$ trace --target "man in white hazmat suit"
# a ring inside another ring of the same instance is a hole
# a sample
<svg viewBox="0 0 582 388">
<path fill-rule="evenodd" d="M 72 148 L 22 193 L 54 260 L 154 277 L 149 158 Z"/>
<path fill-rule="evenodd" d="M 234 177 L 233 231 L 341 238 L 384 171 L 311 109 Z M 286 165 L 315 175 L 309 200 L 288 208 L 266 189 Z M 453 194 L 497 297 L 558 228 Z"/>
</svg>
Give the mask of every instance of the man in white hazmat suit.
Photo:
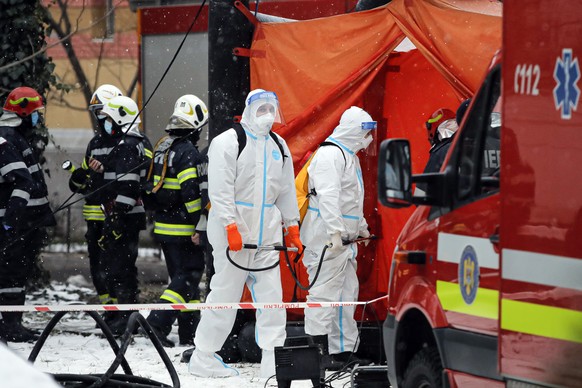
<svg viewBox="0 0 582 388">
<path fill-rule="evenodd" d="M 315 276 L 322 251 L 326 244 L 332 244 L 331 248 L 327 249 L 318 279 L 309 291 L 307 302 L 315 302 L 357 301 L 359 285 L 356 273 L 357 265 L 356 259 L 358 250 L 356 242 L 344 245 L 342 241 L 352 241 L 359 237 L 369 237 L 368 225 L 363 215 L 364 189 L 362 174 L 357 152 L 368 147 L 372 141 L 372 136 L 377 124 L 368 113 L 358 107 L 352 106 L 343 113 L 339 124 L 325 141 L 338 146 L 319 147 L 308 168 L 310 193 L 314 191 L 301 230 L 301 238 L 306 247 L 303 262 L 307 269 L 310 283 Z M 314 337 L 315 342 L 323 345 L 325 353 L 329 349 L 328 363 L 324 359 L 324 366 L 328 369 L 341 368 L 346 361 L 361 361 L 352 354 L 357 350 L 358 331 L 354 315 L 354 307 L 305 309 L 305 332 Z"/>
<path fill-rule="evenodd" d="M 282 138 L 270 132 L 273 123 L 283 121 L 275 93 L 257 89 L 248 94 L 241 122 L 246 136 L 246 145 L 239 154 L 239 142 L 236 130 L 231 128 L 215 138 L 209 148 L 208 192 L 211 204 L 207 228 L 208 238 L 213 250 L 215 272 L 210 285 L 211 291 L 206 299 L 208 303 L 225 303 L 239 302 L 246 282 L 255 303 L 280 303 L 282 299 L 282 288 L 279 266 L 267 271 L 251 272 L 239 269 L 228 260 L 226 254 L 227 248 L 233 261 L 246 268 L 263 268 L 279 261 L 278 251 L 242 249 L 243 243 L 271 246 L 282 244 L 282 222 L 287 229 L 289 242 L 302 250 L 298 226 L 299 215 L 295 193 L 293 164 L 289 149 Z M 195 349 L 190 360 L 189 373 L 203 377 L 226 377 L 238 375 L 238 371 L 224 363 L 215 352 L 220 350 L 232 328 L 236 314 L 234 310 L 203 310 L 195 338 Z M 257 309 L 255 339 L 262 350 L 261 377 L 269 377 L 275 374 L 274 347 L 283 345 L 285 340 L 286 313 L 284 309 Z"/>
</svg>

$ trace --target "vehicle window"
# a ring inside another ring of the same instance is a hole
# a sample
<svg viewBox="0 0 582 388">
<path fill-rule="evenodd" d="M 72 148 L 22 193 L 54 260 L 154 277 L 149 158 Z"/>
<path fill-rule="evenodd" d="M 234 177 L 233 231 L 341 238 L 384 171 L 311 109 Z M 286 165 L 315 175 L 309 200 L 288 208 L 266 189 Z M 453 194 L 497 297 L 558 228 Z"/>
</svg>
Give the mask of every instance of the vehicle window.
<svg viewBox="0 0 582 388">
<path fill-rule="evenodd" d="M 455 161 L 458 175 L 457 186 L 457 197 L 459 202 L 466 202 L 477 196 L 496 191 L 491 190 L 492 186 L 486 182 L 491 180 L 484 177 L 499 177 L 501 117 L 497 107 L 500 94 L 501 73 L 500 65 L 492 70 L 475 98 L 471 111 L 467 112 L 467 116 L 458 145 L 458 152 Z"/>
<path fill-rule="evenodd" d="M 484 148 L 482 164 L 481 175 L 483 177 L 495 176 L 499 171 L 500 165 L 501 123 L 501 112 L 492 112 L 490 115 L 490 121 L 485 142 L 485 148 Z"/>
</svg>

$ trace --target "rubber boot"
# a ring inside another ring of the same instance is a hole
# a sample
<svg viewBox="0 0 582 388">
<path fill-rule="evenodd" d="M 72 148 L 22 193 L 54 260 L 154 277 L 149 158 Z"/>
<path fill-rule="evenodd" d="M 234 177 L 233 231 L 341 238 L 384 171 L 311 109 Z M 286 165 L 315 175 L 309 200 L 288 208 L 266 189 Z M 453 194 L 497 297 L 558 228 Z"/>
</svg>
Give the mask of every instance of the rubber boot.
<svg viewBox="0 0 582 388">
<path fill-rule="evenodd" d="M 27 330 L 22 325 L 20 321 L 21 317 L 18 316 L 18 313 L 10 312 L 2 312 L 2 319 L 0 322 L 0 338 L 6 341 L 11 342 L 34 342 L 40 337 Z"/>
<path fill-rule="evenodd" d="M 147 320 L 156 335 L 164 347 L 174 347 L 175 343 L 166 337 L 171 333 L 172 325 L 179 313 L 178 311 L 166 310 L 154 310 L 148 315 Z M 170 303 L 165 301 L 161 301 L 158 303 Z"/>
<path fill-rule="evenodd" d="M 116 313 L 116 316 L 109 326 L 111 331 L 114 336 L 119 336 L 123 335 L 126 329 L 129 318 L 132 312 L 130 311 L 122 311 Z M 132 290 L 122 289 L 118 289 L 116 293 L 119 304 L 138 304 L 137 296 L 137 292 Z M 134 334 L 137 334 L 137 326 L 134 330 Z"/>
<path fill-rule="evenodd" d="M 195 332 L 199 323 L 200 319 L 200 311 L 195 311 L 191 312 L 183 312 L 179 313 L 178 318 L 178 329 L 179 341 L 180 345 L 187 346 L 194 344 L 194 340 Z"/>
<path fill-rule="evenodd" d="M 26 328 L 22 324 L 22 312 L 4 312 L 2 315 L 2 320 L 0 323 L 0 337 L 10 342 L 35 342 L 39 337 L 38 333 Z M 0 305 L 12 305 L 10 306 L 24 305 L 25 299 L 25 292 L 19 292 L 17 293 L 8 293 L 0 294 Z"/>
<path fill-rule="evenodd" d="M 116 316 L 116 312 L 112 311 L 106 311 L 101 314 L 101 317 L 108 326 L 115 320 Z M 118 303 L 117 299 L 107 294 L 104 295 L 99 295 L 99 299 L 100 299 L 102 305 L 107 305 L 116 304 Z M 99 328 L 99 326 L 96 322 L 95 328 Z"/>
</svg>

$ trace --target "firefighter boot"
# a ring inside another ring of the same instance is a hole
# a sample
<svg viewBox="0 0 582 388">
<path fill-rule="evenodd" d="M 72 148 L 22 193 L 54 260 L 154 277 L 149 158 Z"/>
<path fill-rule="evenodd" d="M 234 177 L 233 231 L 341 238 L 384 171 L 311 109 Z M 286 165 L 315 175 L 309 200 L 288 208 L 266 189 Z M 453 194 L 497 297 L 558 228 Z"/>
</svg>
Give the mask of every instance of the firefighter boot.
<svg viewBox="0 0 582 388">
<path fill-rule="evenodd" d="M 180 345 L 186 346 L 194 344 L 194 337 L 198 324 L 200 320 L 200 311 L 194 311 L 190 312 L 181 312 L 178 316 L 178 329 L 179 341 Z"/>
<path fill-rule="evenodd" d="M 3 312 L 2 315 L 2 320 L 0 320 L 0 338 L 6 341 L 11 342 L 33 342 L 37 340 L 39 336 L 28 330 L 20 323 L 21 315 L 19 317 L 18 313 L 10 312 Z"/>
<path fill-rule="evenodd" d="M 109 325 L 110 330 L 114 336 L 119 336 L 123 335 L 127 327 L 131 311 L 122 311 L 117 313 L 117 315 L 114 319 Z M 132 290 L 120 289 L 116 293 L 119 304 L 137 304 L 137 292 Z M 133 334 L 137 334 L 137 326 L 134 330 Z"/>
<path fill-rule="evenodd" d="M 164 347 L 174 347 L 175 343 L 167 338 L 171 331 L 173 322 L 174 322 L 178 313 L 177 311 L 165 310 L 154 310 L 148 315 L 147 320 L 151 327 L 154 333 Z"/>
<path fill-rule="evenodd" d="M 37 332 L 26 328 L 22 324 L 22 312 L 6 312 L 2 314 L 2 320 L 0 323 L 0 337 L 1 337 L 10 342 L 31 342 L 36 341 L 39 337 Z M 8 293 L 0 295 L 0 305 L 10 305 L 14 306 L 19 305 L 24 305 L 25 299 L 25 292 L 20 292 L 18 293 Z"/>
</svg>

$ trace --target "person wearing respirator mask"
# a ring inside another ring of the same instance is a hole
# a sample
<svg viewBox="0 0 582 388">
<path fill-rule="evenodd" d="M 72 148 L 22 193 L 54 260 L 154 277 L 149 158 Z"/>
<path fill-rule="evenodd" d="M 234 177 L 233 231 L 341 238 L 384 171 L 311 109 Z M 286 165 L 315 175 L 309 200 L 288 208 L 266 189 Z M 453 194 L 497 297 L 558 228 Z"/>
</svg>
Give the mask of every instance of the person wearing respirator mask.
<svg viewBox="0 0 582 388">
<path fill-rule="evenodd" d="M 44 109 L 43 99 L 37 91 L 28 87 L 19 87 L 8 93 L 0 121 L 0 305 L 23 305 L 25 301 L 25 286 L 33 267 L 35 260 L 47 238 L 45 227 L 56 225 L 56 221 L 50 208 L 48 198 L 48 192 L 43 172 L 38 157 L 26 137 L 37 126 L 42 118 L 40 111 Z M 22 325 L 22 312 L 3 312 L 0 316 L 0 339 L 5 341 L 20 342 L 29 342 L 38 339 L 38 334 Z"/>
<path fill-rule="evenodd" d="M 89 166 L 94 172 L 102 174 L 103 187 L 99 192 L 99 200 L 104 211 L 105 217 L 101 236 L 98 242 L 105 267 L 108 291 L 117 298 L 118 303 L 125 304 L 137 303 L 138 288 L 136 263 L 138 251 L 139 232 L 146 228 L 145 211 L 141 197 L 142 188 L 145 184 L 147 169 L 152 155 L 151 144 L 139 130 L 139 108 L 131 98 L 123 96 L 115 96 L 103 104 L 102 113 L 107 116 L 103 124 L 107 137 L 115 138 L 116 142 L 102 163 L 94 159 L 89 162 Z M 130 312 L 114 312 L 115 316 L 109 326 L 114 335 L 121 335 L 125 330 Z"/>
<path fill-rule="evenodd" d="M 107 117 L 102 111 L 103 105 L 113 98 L 123 95 L 120 89 L 113 85 L 103 84 L 96 89 L 92 96 L 88 109 L 92 115 L 95 123 L 94 134 L 87 147 L 84 158 L 79 168 L 68 170 L 72 172 L 69 182 L 69 187 L 71 191 L 85 195 L 92 193 L 84 199 L 83 216 L 87 224 L 87 230 L 85 237 L 87 244 L 91 277 L 100 302 L 104 304 L 117 304 L 117 299 L 108 289 L 101 249 L 97 242 L 101 238 L 105 216 L 100 206 L 101 202 L 99 189 L 103 184 L 103 174 L 94 171 L 90 168 L 90 164 L 103 164 L 111 151 L 117 143 L 117 139 L 112 138 L 105 133 L 104 124 Z M 104 312 L 103 317 L 109 325 L 116 315 L 110 312 Z"/>
<path fill-rule="evenodd" d="M 357 153 L 367 148 L 372 142 L 377 124 L 367 112 L 358 107 L 352 106 L 343 113 L 339 124 L 325 141 L 334 143 L 340 147 L 320 147 L 315 154 L 308 169 L 309 179 L 309 192 L 313 192 L 301 230 L 301 239 L 306 245 L 303 263 L 307 269 L 310 283 L 315 276 L 322 251 L 326 244 L 332 244 L 325 254 L 322 268 L 318 278 L 307 296 L 307 302 L 357 301 L 359 289 L 358 279 L 356 273 L 357 264 L 356 259 L 358 248 L 356 242 L 343 246 L 343 240 L 349 241 L 361 237 L 370 237 L 366 220 L 363 213 L 364 197 L 364 189 L 361 169 Z M 361 364 L 367 362 L 352 355 L 357 349 L 358 330 L 354 315 L 354 307 L 305 309 L 305 332 L 313 337 L 315 342 L 323 345 L 325 353 L 330 355 L 323 360 L 325 369 L 340 369 L 347 361 L 356 361 Z"/>
<path fill-rule="evenodd" d="M 243 243 L 262 245 L 282 245 L 281 225 L 283 221 L 288 231 L 288 238 L 293 246 L 302 249 L 298 227 L 299 214 L 295 193 L 294 175 L 291 154 L 284 140 L 276 134 L 269 134 L 273 124 L 284 122 L 275 93 L 256 88 L 248 94 L 241 122 L 247 144 L 239 154 L 238 133 L 233 127 L 213 139 L 209 149 L 208 190 L 211 204 L 207 228 L 208 238 L 213 250 L 215 273 L 211 281 L 211 290 L 206 300 L 207 303 L 239 302 L 246 283 L 253 292 L 255 303 L 280 303 L 282 299 L 282 287 L 279 267 L 259 272 L 249 272 L 236 267 L 226 258 L 226 248 L 234 261 L 248 268 L 264 268 L 279 260 L 279 252 L 273 251 L 242 249 Z M 189 373 L 202 377 L 226 377 L 238 375 L 238 371 L 224 363 L 215 352 L 220 350 L 231 330 L 236 316 L 236 310 L 203 310 L 194 340 L 196 347 L 190 360 Z M 286 313 L 284 309 L 257 309 L 256 342 L 262 350 L 261 377 L 267 378 L 275 374 L 274 347 L 283 345 L 285 340 Z M 282 153 L 276 142 L 281 145 Z"/>
</svg>

